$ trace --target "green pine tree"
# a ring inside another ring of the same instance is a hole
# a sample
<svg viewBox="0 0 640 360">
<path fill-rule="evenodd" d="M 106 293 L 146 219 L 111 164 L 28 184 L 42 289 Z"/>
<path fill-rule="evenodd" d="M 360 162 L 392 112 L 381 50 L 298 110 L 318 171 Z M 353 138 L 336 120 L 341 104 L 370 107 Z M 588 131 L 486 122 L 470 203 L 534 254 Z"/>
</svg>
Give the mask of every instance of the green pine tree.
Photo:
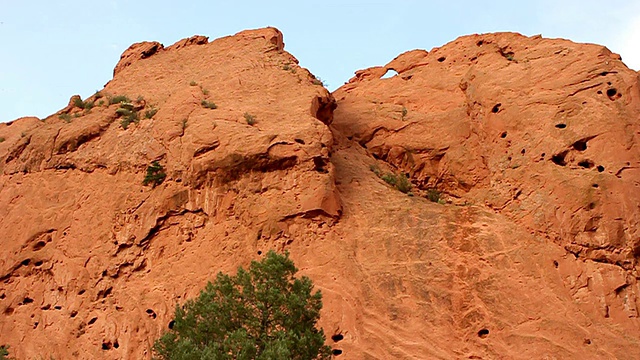
<svg viewBox="0 0 640 360">
<path fill-rule="evenodd" d="M 6 346 L 2 345 L 4 346 L 0 346 L 0 360 L 9 360 L 11 359 L 7 356 L 9 355 L 8 350 L 8 346 Z"/>
<path fill-rule="evenodd" d="M 271 359 L 315 360 L 330 358 L 330 348 L 324 344 L 325 338 L 323 330 L 315 328 L 322 305 L 320 290 L 312 294 L 313 284 L 309 277 L 295 278 L 296 269 L 288 254 L 282 255 L 270 251 L 261 262 L 253 261 L 246 272 L 241 266 L 234 277 L 219 272 L 214 283 L 209 282 L 197 299 L 188 300 L 182 307 L 176 306 L 175 319 L 172 329 L 155 342 L 154 349 L 158 359 L 185 360 L 197 359 L 224 360 L 262 360 Z"/>
</svg>

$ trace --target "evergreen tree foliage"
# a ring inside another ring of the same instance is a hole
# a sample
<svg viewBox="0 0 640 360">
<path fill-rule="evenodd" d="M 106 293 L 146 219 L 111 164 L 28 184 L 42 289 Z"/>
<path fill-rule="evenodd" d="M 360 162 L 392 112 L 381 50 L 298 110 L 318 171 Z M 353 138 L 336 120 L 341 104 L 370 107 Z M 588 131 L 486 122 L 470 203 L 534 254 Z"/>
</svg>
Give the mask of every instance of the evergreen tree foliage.
<svg viewBox="0 0 640 360">
<path fill-rule="evenodd" d="M 162 183 L 166 177 L 166 173 L 164 171 L 164 167 L 157 161 L 153 161 L 150 166 L 147 167 L 147 171 L 145 177 L 143 181 L 143 185 L 153 184 L 153 188 L 154 187 Z"/>
<path fill-rule="evenodd" d="M 307 277 L 295 278 L 296 269 L 287 252 L 283 255 L 270 251 L 260 262 L 253 261 L 247 271 L 240 267 L 235 276 L 219 273 L 213 283 L 209 282 L 198 298 L 189 300 L 182 306 L 176 306 L 174 325 L 172 329 L 155 342 L 154 349 L 157 359 L 170 360 L 262 360 L 271 359 L 315 360 L 330 358 L 330 348 L 324 344 L 325 338 L 323 330 L 315 328 L 322 305 L 320 290 L 312 294 L 313 282 Z"/>
</svg>

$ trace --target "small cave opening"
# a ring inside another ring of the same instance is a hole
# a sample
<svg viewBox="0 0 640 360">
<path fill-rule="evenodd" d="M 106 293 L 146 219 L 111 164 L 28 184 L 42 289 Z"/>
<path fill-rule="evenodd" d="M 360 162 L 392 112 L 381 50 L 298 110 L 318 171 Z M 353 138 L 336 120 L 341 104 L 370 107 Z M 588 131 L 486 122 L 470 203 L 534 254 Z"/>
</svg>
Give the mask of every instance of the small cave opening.
<svg viewBox="0 0 640 360">
<path fill-rule="evenodd" d="M 500 137 L 504 139 L 505 138 L 507 137 L 507 133 L 506 131 L 502 133 L 501 133 Z"/>
<path fill-rule="evenodd" d="M 85 289 L 81 289 L 78 293 L 78 295 L 82 295 L 87 291 Z"/>
<path fill-rule="evenodd" d="M 57 310 L 61 310 L 62 308 L 62 306 L 58 305 L 54 306 L 54 309 Z"/>
<path fill-rule="evenodd" d="M 585 139 L 581 139 L 572 144 L 573 149 L 577 150 L 578 151 L 585 151 L 587 148 L 587 140 Z"/>
<path fill-rule="evenodd" d="M 97 321 L 97 317 L 95 317 L 91 318 L 88 322 L 88 325 L 92 325 L 93 324 Z"/>
<path fill-rule="evenodd" d="M 293 140 L 296 141 L 294 142 L 304 145 L 305 143 L 306 142 L 302 139 L 297 138 Z"/>
<path fill-rule="evenodd" d="M 260 250 L 258 250 L 257 253 L 258 255 L 262 255 L 262 251 Z"/>
<path fill-rule="evenodd" d="M 104 350 L 109 350 L 113 347 L 112 346 L 111 342 L 103 342 L 101 347 L 103 351 Z"/>
<path fill-rule="evenodd" d="M 440 57 L 436 60 L 439 62 L 444 62 L 446 59 L 447 58 L 443 56 L 441 57 Z"/>
<path fill-rule="evenodd" d="M 323 157 L 317 156 L 313 158 L 314 166 L 314 170 L 321 173 L 328 173 L 328 170 L 325 168 L 327 164 L 327 159 L 326 161 Z"/>
<path fill-rule="evenodd" d="M 77 316 L 78 312 L 79 311 L 73 310 L 70 314 L 70 318 L 75 318 Z"/>
<path fill-rule="evenodd" d="M 32 259 L 26 259 L 22 261 L 21 264 L 23 266 L 28 266 L 30 264 L 31 260 Z"/>
<path fill-rule="evenodd" d="M 173 329 L 175 324 L 175 320 L 171 320 L 168 325 L 168 327 L 169 329 Z"/>
<path fill-rule="evenodd" d="M 501 105 L 503 104 L 500 103 L 498 103 L 495 105 L 494 106 L 491 111 L 493 112 L 491 113 L 498 113 L 500 110 Z"/>
<path fill-rule="evenodd" d="M 478 337 L 482 338 L 486 338 L 489 334 L 489 330 L 485 328 L 484 328 L 478 331 Z"/>
<path fill-rule="evenodd" d="M 484 41 L 483 40 L 479 40 L 476 44 L 476 46 L 481 47 L 484 43 Z"/>
<path fill-rule="evenodd" d="M 561 166 L 566 166 L 567 164 L 565 159 L 567 154 L 568 154 L 568 150 L 567 150 L 565 151 L 564 151 L 555 155 L 553 155 L 551 159 L 554 164 Z"/>
<path fill-rule="evenodd" d="M 559 264 L 557 260 L 554 260 L 553 263 L 554 267 L 557 268 L 559 267 Z"/>
<path fill-rule="evenodd" d="M 522 149 L 521 152 L 522 155 L 525 155 L 526 153 L 526 149 Z"/>
<path fill-rule="evenodd" d="M 33 299 L 29 297 L 25 297 L 22 301 L 23 306 L 24 305 L 29 304 L 34 302 L 34 300 Z"/>
<path fill-rule="evenodd" d="M 399 74 L 398 73 L 396 70 L 392 69 L 387 69 L 386 73 L 382 76 L 381 75 L 380 79 L 388 79 L 393 77 Z"/>
<path fill-rule="evenodd" d="M 115 349 L 119 348 L 119 344 L 117 340 L 116 340 L 113 345 L 113 346 Z"/>
<path fill-rule="evenodd" d="M 564 129 L 568 126 L 567 125 L 563 123 L 559 123 L 555 125 L 556 128 L 560 129 Z"/>
<path fill-rule="evenodd" d="M 333 355 L 336 356 L 340 355 L 344 352 L 342 350 L 338 349 L 333 349 L 332 352 Z"/>
<path fill-rule="evenodd" d="M 34 266 L 39 267 L 43 265 L 43 261 L 41 260 L 37 261 L 34 263 Z"/>
<path fill-rule="evenodd" d="M 595 165 L 594 164 L 591 160 L 583 160 L 578 163 L 579 167 L 580 166 L 587 169 L 591 168 Z"/>
<path fill-rule="evenodd" d="M 611 100 L 615 100 L 616 95 L 618 94 L 617 89 L 613 88 L 609 88 L 608 90 L 607 88 L 606 94 L 609 98 Z"/>
<path fill-rule="evenodd" d="M 146 312 L 152 319 L 156 319 L 157 315 L 153 309 L 147 309 Z"/>
<path fill-rule="evenodd" d="M 593 188 L 598 188 L 599 186 L 599 184 L 595 183 L 593 184 L 592 185 Z"/>
<path fill-rule="evenodd" d="M 338 342 L 344 339 L 344 336 L 341 334 L 333 334 L 335 335 L 331 336 L 332 341 L 337 342 Z"/>
<path fill-rule="evenodd" d="M 597 167 L 597 171 L 600 172 L 604 172 L 605 168 L 601 165 L 600 165 L 598 166 Z"/>
<path fill-rule="evenodd" d="M 33 250 L 34 251 L 38 251 L 45 247 L 46 246 L 46 242 L 42 241 L 39 241 L 35 243 L 32 248 Z"/>
</svg>

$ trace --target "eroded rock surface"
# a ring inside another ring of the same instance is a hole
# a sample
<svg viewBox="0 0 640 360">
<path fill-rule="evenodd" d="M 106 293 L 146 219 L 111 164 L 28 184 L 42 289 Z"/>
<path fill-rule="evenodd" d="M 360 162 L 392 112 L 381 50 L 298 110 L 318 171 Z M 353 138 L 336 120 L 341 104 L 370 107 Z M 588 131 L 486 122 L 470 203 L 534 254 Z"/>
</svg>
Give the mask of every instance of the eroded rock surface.
<svg viewBox="0 0 640 360">
<path fill-rule="evenodd" d="M 337 358 L 354 359 L 637 359 L 640 354 L 638 280 L 639 153 L 637 146 L 640 119 L 638 76 L 604 47 L 504 33 L 463 37 L 438 49 L 408 51 L 384 66 L 360 70 L 352 80 L 332 95 L 285 50 L 281 32 L 269 27 L 211 41 L 198 35 L 167 47 L 151 42 L 132 45 L 123 55 L 105 89 L 88 99 L 71 98 L 69 105 L 47 119 L 23 118 L 0 126 L 0 304 L 0 338 L 17 358 L 148 359 L 153 341 L 170 326 L 175 306 L 194 296 L 219 271 L 231 272 L 272 249 L 288 250 L 303 274 L 311 277 L 325 297 L 321 323 Z M 380 179 L 385 173 L 406 173 L 414 186 L 409 197 Z M 167 178 L 156 186 L 142 184 L 148 166 L 156 160 L 163 166 Z M 380 79 L 391 68 L 399 74 L 388 79 Z"/>
</svg>

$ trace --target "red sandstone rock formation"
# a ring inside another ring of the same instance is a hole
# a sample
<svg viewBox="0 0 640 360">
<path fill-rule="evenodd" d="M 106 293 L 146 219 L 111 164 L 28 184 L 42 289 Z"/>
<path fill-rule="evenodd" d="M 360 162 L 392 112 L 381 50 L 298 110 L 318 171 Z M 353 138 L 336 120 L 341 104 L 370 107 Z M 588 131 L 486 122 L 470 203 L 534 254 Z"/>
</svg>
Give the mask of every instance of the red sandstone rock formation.
<svg viewBox="0 0 640 360">
<path fill-rule="evenodd" d="M 463 37 L 436 50 L 406 52 L 385 66 L 358 71 L 355 78 L 331 95 L 285 50 L 281 32 L 271 28 L 244 32 L 210 42 L 199 35 L 165 47 L 158 43 L 133 44 L 123 55 L 110 81 L 89 107 L 72 98 L 68 107 L 44 120 L 26 117 L 0 127 L 0 270 L 0 344 L 8 344 L 16 358 L 150 359 L 151 344 L 170 323 L 175 305 L 195 295 L 218 271 L 230 272 L 271 249 L 288 249 L 302 273 L 312 278 L 325 297 L 321 324 L 339 359 L 526 359 L 539 358 L 640 359 L 638 292 L 640 154 L 638 150 L 640 96 L 638 75 L 603 47 L 503 33 Z M 372 170 L 407 174 L 414 186 L 411 197 L 386 184 Z M 153 160 L 162 164 L 168 177 L 159 186 L 142 186 L 146 169 Z M 139 119 L 123 129 L 124 110 L 137 111 Z M 108 105 L 115 95 L 128 95 L 129 103 Z M 438 191 L 443 201 L 435 204 L 424 197 Z M 399 75 L 380 80 L 390 68 Z"/>
</svg>

